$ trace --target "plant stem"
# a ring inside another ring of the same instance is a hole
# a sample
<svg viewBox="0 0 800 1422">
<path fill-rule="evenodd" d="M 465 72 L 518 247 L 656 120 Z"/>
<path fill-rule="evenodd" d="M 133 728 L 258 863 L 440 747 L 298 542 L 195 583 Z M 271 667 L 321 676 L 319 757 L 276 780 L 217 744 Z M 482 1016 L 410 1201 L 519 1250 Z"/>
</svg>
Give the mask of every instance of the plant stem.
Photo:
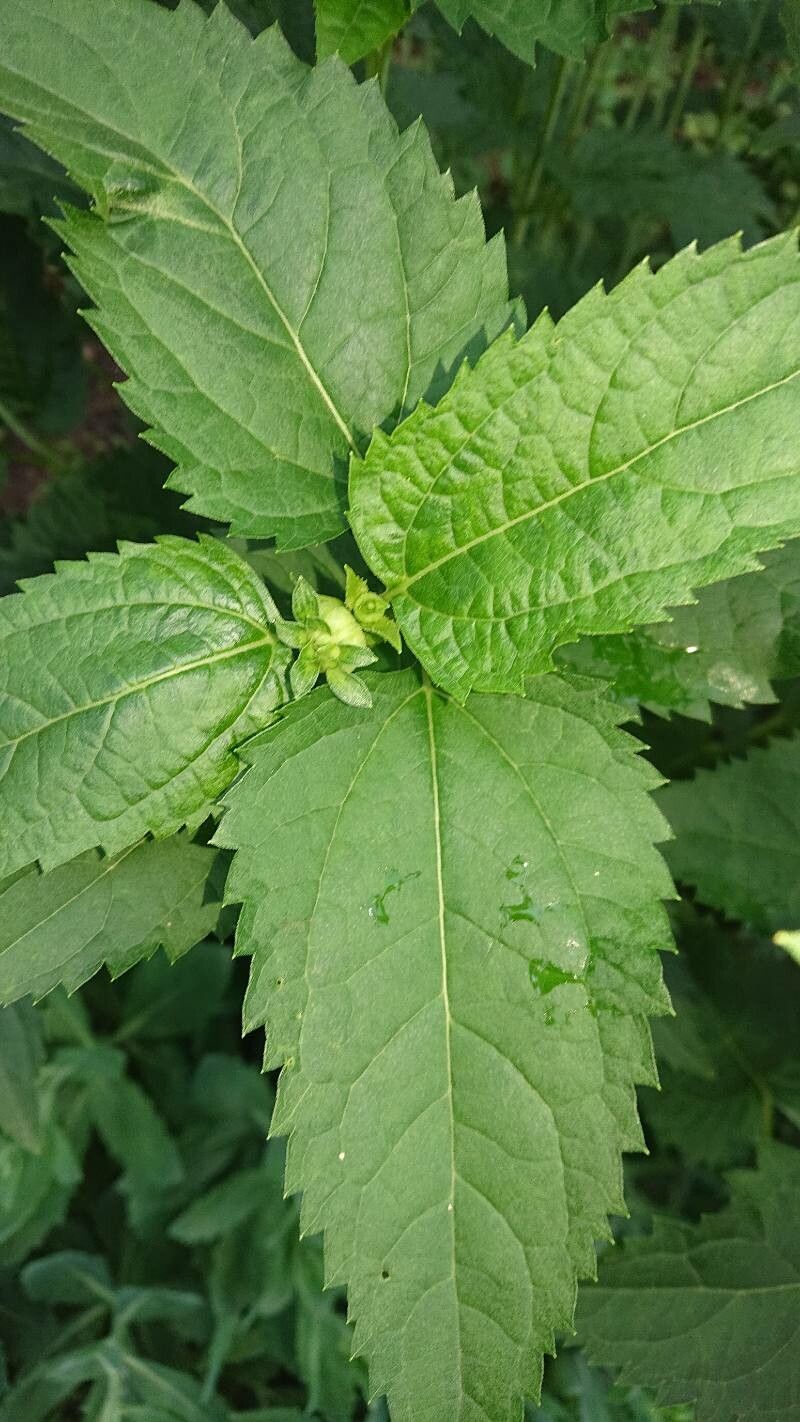
<svg viewBox="0 0 800 1422">
<path fill-rule="evenodd" d="M 665 127 L 667 134 L 675 134 L 681 123 L 686 102 L 700 59 L 707 35 L 704 23 L 699 20 L 695 26 L 694 33 L 685 53 L 683 66 Z"/>
<path fill-rule="evenodd" d="M 678 8 L 671 4 L 665 12 L 659 31 L 656 53 L 656 96 L 654 100 L 651 121 L 654 128 L 661 128 L 671 85 L 670 58 L 675 42 L 678 26 Z"/>
<path fill-rule="evenodd" d="M 762 1114 L 762 1139 L 770 1140 L 774 1133 L 774 1101 L 772 1093 L 766 1083 L 760 1082 Z"/>
<path fill-rule="evenodd" d="M 753 56 L 757 47 L 770 5 L 770 0 L 760 0 L 756 7 L 743 51 L 733 70 L 725 91 L 721 110 L 718 142 L 722 143 L 730 126 L 731 120 L 739 104 L 749 72 Z"/>
<path fill-rule="evenodd" d="M 20 420 L 4 402 L 0 401 L 0 420 L 15 437 L 22 442 L 35 457 L 49 469 L 55 472 L 61 471 L 65 466 L 64 462 L 53 449 L 44 442 Z"/>
<path fill-rule="evenodd" d="M 572 65 L 565 58 L 559 58 L 538 141 L 534 149 L 528 170 L 519 185 L 520 200 L 510 239 L 514 245 L 524 245 L 530 226 L 533 205 L 537 195 L 543 173 L 547 152 L 557 124 Z"/>
<path fill-rule="evenodd" d="M 565 142 L 566 147 L 572 146 L 583 129 L 590 106 L 603 79 L 611 53 L 611 42 L 607 41 L 596 48 L 581 77 L 568 115 Z"/>
<path fill-rule="evenodd" d="M 623 129 L 629 132 L 635 127 L 649 93 L 654 75 L 654 71 L 658 72 L 659 95 L 664 90 L 663 77 L 660 72 L 662 60 L 666 61 L 667 53 L 673 42 L 677 23 L 677 10 L 672 6 L 668 6 L 664 11 L 660 22 L 652 40 L 651 53 L 640 77 L 623 122 Z"/>
</svg>

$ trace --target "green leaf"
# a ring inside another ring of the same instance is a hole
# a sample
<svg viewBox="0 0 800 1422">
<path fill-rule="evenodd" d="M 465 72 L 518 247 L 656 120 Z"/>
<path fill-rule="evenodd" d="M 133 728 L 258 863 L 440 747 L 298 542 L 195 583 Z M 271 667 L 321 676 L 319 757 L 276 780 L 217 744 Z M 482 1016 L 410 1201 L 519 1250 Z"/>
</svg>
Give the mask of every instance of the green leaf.
<svg viewBox="0 0 800 1422">
<path fill-rule="evenodd" d="M 318 61 L 337 52 L 349 65 L 380 48 L 400 30 L 409 17 L 409 6 L 405 0 L 315 0 Z"/>
<path fill-rule="evenodd" d="M 723 911 L 731 918 L 743 920 L 764 931 L 793 930 L 800 925 L 800 738 L 774 740 L 765 748 L 754 749 L 746 758 L 698 772 L 692 781 L 674 783 L 661 792 L 661 805 L 677 838 L 665 847 L 665 854 L 676 878 L 694 886 L 700 901 Z"/>
<path fill-rule="evenodd" d="M 644 219 L 655 226 L 659 219 L 668 224 L 674 242 L 679 248 L 695 240 L 703 248 L 741 231 L 749 244 L 779 225 L 775 208 L 756 172 L 731 152 L 705 154 L 649 128 L 637 132 L 597 125 L 583 134 L 565 157 L 560 153 L 557 179 L 569 192 L 576 214 L 590 221 Z"/>
<path fill-rule="evenodd" d="M 709 701 L 738 708 L 747 703 L 770 703 L 776 700 L 771 682 L 800 674 L 800 544 L 795 541 L 765 556 L 763 570 L 702 589 L 695 604 L 673 610 L 668 621 L 626 635 L 588 638 L 559 652 L 558 661 L 580 672 L 613 683 L 617 694 L 643 703 L 653 711 L 710 719 Z"/>
<path fill-rule="evenodd" d="M 195 521 L 180 509 L 177 496 L 162 487 L 170 465 L 153 449 L 139 441 L 132 449 L 119 449 L 59 476 L 46 486 L 22 518 L 7 522 L 0 533 L 0 593 L 13 592 L 18 581 L 49 571 L 57 560 L 81 558 L 91 551 L 115 551 L 118 540 L 147 541 L 164 532 L 192 534 Z"/>
<path fill-rule="evenodd" d="M 207 1243 L 221 1236 L 241 1223 L 260 1208 L 263 1203 L 265 1185 L 264 1172 L 260 1168 L 243 1169 L 227 1177 L 194 1199 L 191 1204 L 170 1226 L 170 1234 L 184 1244 Z"/>
<path fill-rule="evenodd" d="M 389 437 L 378 431 L 364 460 L 353 462 L 350 487 L 352 524 L 366 561 L 386 584 L 404 637 L 436 681 L 461 698 L 470 690 L 519 690 L 525 672 L 547 669 L 554 647 L 588 634 L 624 631 L 664 616 L 665 607 L 689 600 L 692 588 L 759 567 L 754 555 L 800 532 L 800 392 L 796 329 L 800 303 L 800 264 L 794 236 L 780 237 L 743 253 L 733 241 L 699 255 L 688 249 L 654 274 L 641 265 L 609 295 L 596 287 L 555 328 L 546 312 L 519 343 L 509 334 L 497 340 L 473 371 L 465 369 L 436 408 L 423 404 Z"/>
<path fill-rule="evenodd" d="M 298 1303 L 295 1342 L 299 1368 L 307 1387 L 306 1411 L 310 1414 L 324 1417 L 327 1422 L 351 1422 L 361 1379 L 359 1370 L 353 1367 L 351 1357 L 351 1338 L 345 1319 L 335 1306 L 336 1300 L 330 1293 L 323 1293 L 323 1273 L 322 1250 L 306 1249 L 299 1252 L 295 1266 L 295 1283 Z"/>
<path fill-rule="evenodd" d="M 99 1297 L 111 1295 L 112 1283 L 107 1262 L 100 1256 L 77 1250 L 65 1250 L 46 1255 L 28 1264 L 21 1272 L 20 1281 L 27 1296 L 32 1300 L 50 1305 L 96 1303 Z"/>
<path fill-rule="evenodd" d="M 655 778 L 592 689 L 550 677 L 531 683 L 528 699 L 475 697 L 463 708 L 408 672 L 366 675 L 375 706 L 354 711 L 321 690 L 291 707 L 275 728 L 246 747 L 247 773 L 231 792 L 217 839 L 236 850 L 227 893 L 244 904 L 236 946 L 254 958 L 244 1014 L 247 1028 L 267 1024 L 267 1066 L 284 1064 L 272 1130 L 289 1134 L 286 1189 L 303 1191 L 303 1231 L 325 1230 L 327 1282 L 349 1282 L 356 1351 L 369 1354 L 373 1392 L 388 1391 L 393 1422 L 478 1416 L 497 1422 L 519 1417 L 521 1393 L 538 1390 L 542 1354 L 571 1320 L 576 1275 L 593 1272 L 593 1238 L 607 1232 L 606 1213 L 622 1209 L 620 1151 L 640 1146 L 631 1084 L 654 1077 L 645 1015 L 666 1008 L 656 951 L 670 944 L 661 897 L 671 886 L 650 842 L 665 830 L 645 791 Z"/>
<path fill-rule="evenodd" d="M 0 116 L 0 211 L 32 219 L 55 209 L 54 198 L 75 202 L 79 196 L 78 191 L 68 179 L 61 168 L 46 153 L 42 153 L 19 132 L 7 118 Z"/>
<path fill-rule="evenodd" d="M 38 859 L 46 870 L 95 845 L 114 855 L 148 830 L 162 837 L 174 832 L 223 788 L 237 771 L 231 746 L 264 725 L 284 695 L 282 674 L 288 658 L 267 624 L 277 615 L 263 584 L 238 556 L 210 537 L 195 542 L 167 536 L 153 545 L 122 544 L 119 555 L 98 554 L 25 584 L 25 591 L 0 602 L 0 812 L 4 824 L 0 876 Z"/>
<path fill-rule="evenodd" d="M 534 63 L 536 44 L 541 43 L 561 54 L 582 59 L 587 46 L 605 37 L 607 10 L 611 9 L 606 0 L 553 0 L 548 5 L 539 0 L 435 0 L 445 18 L 459 31 L 468 18 L 474 18 L 489 34 L 494 35 L 515 54 L 530 63 Z M 642 8 L 633 2 L 626 9 Z"/>
<path fill-rule="evenodd" d="M 800 1250 L 797 1203 L 800 1186 L 800 1151 L 772 1144 L 762 1152 L 759 1170 L 732 1175 L 732 1203 L 719 1214 L 704 1217 L 698 1226 L 661 1219 L 650 1238 L 628 1242 L 602 1260 L 599 1284 L 582 1292 L 578 1316 L 579 1331 L 593 1360 L 620 1368 L 622 1381 L 643 1383 L 656 1390 L 660 1403 L 697 1400 L 696 1422 L 727 1422 L 733 1418 L 757 1418 L 759 1422 L 796 1422 L 800 1415 Z"/>
<path fill-rule="evenodd" d="M 59 229 L 75 254 L 74 269 L 98 308 L 89 319 L 130 378 L 122 388 L 127 403 L 152 427 L 151 438 L 178 466 L 172 485 L 193 496 L 188 506 L 250 537 L 276 536 L 285 547 L 328 539 L 343 528 L 343 463 L 363 433 L 416 400 L 471 348 L 506 325 L 509 315 L 502 238 L 486 245 L 477 196 L 454 200 L 452 181 L 440 174 L 420 125 L 400 137 L 376 88 L 360 88 L 339 61 L 309 70 L 296 59 L 276 27 L 253 41 L 220 4 L 208 20 L 190 3 L 171 13 L 144 0 L 33 0 L 22 11 L 14 0 L 0 0 L 4 44 L 0 68 L 0 104 L 27 124 L 26 134 L 62 160 L 96 202 L 92 213 L 69 210 Z"/>
<path fill-rule="evenodd" d="M 213 930 L 221 909 L 218 902 L 206 901 L 206 886 L 217 852 L 191 842 L 182 833 L 162 842 L 143 841 L 112 858 L 103 858 L 93 849 L 44 876 L 33 868 L 0 893 L 0 1001 L 9 1003 L 29 994 L 38 999 L 60 983 L 72 993 L 105 964 L 115 977 L 162 945 L 173 961 Z"/>
<path fill-rule="evenodd" d="M 88 1083 L 88 1103 L 94 1122 L 106 1148 L 124 1171 L 120 1188 L 132 1197 L 133 1223 L 136 1227 L 137 1196 L 143 1196 L 145 1206 L 151 1202 L 148 1197 L 181 1181 L 183 1174 L 183 1166 L 176 1146 L 151 1101 L 138 1084 L 124 1076 L 109 1075 L 95 1075 Z"/>
<path fill-rule="evenodd" d="M 666 978 L 677 1016 L 654 1023 L 654 1036 L 662 1091 L 643 1088 L 639 1101 L 654 1140 L 661 1148 L 675 1147 L 687 1160 L 725 1167 L 741 1162 L 758 1143 L 777 1108 L 789 1120 L 800 1119 L 800 1082 L 796 1078 L 798 1017 L 800 1012 L 800 979 L 794 964 L 772 946 L 746 936 L 722 932 L 712 918 L 681 912 L 680 957 L 667 963 Z"/>
<path fill-rule="evenodd" d="M 0 1010 L 0 1129 L 27 1150 L 37 1152 L 42 1148 L 42 1138 L 37 1076 L 44 1057 L 41 1039 L 41 1026 L 34 1011 L 27 1004 L 19 1007 L 7 1006 Z"/>
</svg>

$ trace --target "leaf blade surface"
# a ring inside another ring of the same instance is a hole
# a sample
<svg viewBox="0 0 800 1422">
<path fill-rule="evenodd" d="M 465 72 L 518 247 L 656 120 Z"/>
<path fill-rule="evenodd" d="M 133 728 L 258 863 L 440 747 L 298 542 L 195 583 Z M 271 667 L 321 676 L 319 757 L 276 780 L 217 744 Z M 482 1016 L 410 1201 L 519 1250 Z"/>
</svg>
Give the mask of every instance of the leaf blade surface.
<svg viewBox="0 0 800 1422">
<path fill-rule="evenodd" d="M 664 616 L 666 606 L 689 600 L 692 588 L 758 567 L 754 554 L 777 545 L 800 529 L 800 484 L 796 451 L 800 422 L 800 270 L 794 237 L 781 237 L 743 253 L 735 242 L 721 244 L 699 257 L 688 249 L 652 275 L 641 266 L 608 296 L 596 288 L 554 328 L 546 313 L 519 343 L 501 336 L 472 372 L 465 369 L 435 409 L 422 404 L 390 437 L 378 431 L 364 460 L 351 465 L 351 520 L 365 558 L 386 584 L 406 639 L 434 679 L 458 697 L 474 689 L 518 691 L 525 673 L 548 669 L 553 649 L 583 634 L 615 633 Z"/>
<path fill-rule="evenodd" d="M 0 872 L 6 875 L 38 859 L 46 870 L 95 845 L 115 854 L 148 831 L 164 838 L 202 810 L 237 771 L 232 745 L 263 726 L 284 697 L 283 672 L 288 658 L 268 625 L 277 613 L 262 583 L 236 554 L 211 537 L 196 543 L 169 535 L 153 545 L 122 544 L 120 554 L 97 554 L 26 583 L 25 591 L 0 601 L 0 642 L 4 648 L 0 676 L 0 801 L 5 831 L 0 852 Z"/>
<path fill-rule="evenodd" d="M 395 1419 L 519 1418 L 522 1392 L 538 1389 L 541 1354 L 570 1319 L 576 1274 L 589 1271 L 606 1211 L 621 1205 L 619 1150 L 639 1143 L 631 1080 L 653 1073 L 644 1015 L 665 1009 L 655 949 L 669 944 L 659 895 L 670 891 L 660 863 L 641 843 L 664 832 L 643 790 L 651 777 L 594 693 L 551 677 L 533 685 L 529 700 L 475 697 L 465 709 L 431 691 L 413 672 L 371 676 L 372 711 L 352 711 L 321 692 L 306 698 L 244 753 L 250 769 L 230 795 L 218 842 L 237 849 L 227 893 L 244 903 L 237 950 L 253 956 L 245 1026 L 267 1025 L 267 1065 L 284 1065 L 272 1130 L 288 1134 L 287 1190 L 304 1189 L 302 1229 L 325 1229 L 328 1281 L 349 1282 L 356 1348 L 369 1354 L 375 1391 L 387 1390 Z M 582 812 L 570 791 L 585 789 Z M 602 822 L 608 853 L 598 848 Z"/>
<path fill-rule="evenodd" d="M 4 53 L 0 69 L 0 104 L 25 123 L 27 136 L 61 159 L 96 202 L 93 212 L 69 211 L 59 229 L 74 254 L 74 270 L 98 308 L 89 319 L 129 377 L 122 394 L 177 467 L 172 486 L 192 496 L 188 506 L 248 537 L 276 536 L 287 548 L 325 540 L 343 530 L 343 463 L 360 435 L 416 400 L 476 342 L 499 331 L 509 318 L 504 257 L 497 240 L 487 246 L 476 196 L 455 201 L 451 180 L 440 175 L 421 125 L 400 136 L 375 86 L 358 86 L 339 60 L 310 70 L 296 58 L 275 26 L 253 41 L 220 4 L 208 20 L 190 3 L 172 13 L 139 0 L 123 0 L 111 10 L 97 0 L 33 0 L 23 13 L 11 0 L 3 0 Z"/>
</svg>

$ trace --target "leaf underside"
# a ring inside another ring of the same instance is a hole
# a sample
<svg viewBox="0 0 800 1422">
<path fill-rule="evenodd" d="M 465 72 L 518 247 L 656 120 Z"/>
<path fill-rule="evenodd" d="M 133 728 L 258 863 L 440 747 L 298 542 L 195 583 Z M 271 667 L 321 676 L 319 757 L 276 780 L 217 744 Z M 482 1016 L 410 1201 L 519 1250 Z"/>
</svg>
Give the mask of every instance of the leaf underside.
<svg viewBox="0 0 800 1422">
<path fill-rule="evenodd" d="M 460 31 L 467 19 L 473 18 L 490 34 L 494 35 L 515 54 L 530 63 L 534 62 L 537 43 L 541 43 L 561 54 L 576 58 L 582 58 L 588 45 L 601 40 L 607 32 L 607 17 L 616 7 L 608 4 L 608 0 L 537 0 L 436 0 L 438 8 L 449 22 Z M 641 9 L 643 5 L 634 0 L 626 9 Z"/>
<path fill-rule="evenodd" d="M 264 726 L 284 697 L 283 674 L 289 654 L 279 646 L 267 623 L 277 615 L 263 584 L 238 556 L 211 537 L 197 542 L 169 536 L 152 545 L 121 544 L 119 554 L 94 554 L 87 561 L 60 565 L 56 573 L 24 582 L 25 591 L 0 601 L 0 813 L 4 831 L 0 847 L 0 876 L 37 861 L 47 870 L 94 846 L 115 854 L 149 831 L 164 838 L 206 807 L 237 773 L 233 745 Z"/>
<path fill-rule="evenodd" d="M 161 842 L 143 841 L 113 858 L 103 858 L 93 849 L 42 877 L 35 868 L 15 879 L 0 895 L 0 1002 L 10 1003 L 28 994 L 38 999 L 59 983 L 72 993 L 105 964 L 113 978 L 163 945 L 173 961 L 213 931 L 221 908 L 211 895 L 206 901 L 206 886 L 217 852 L 180 834 Z"/>
<path fill-rule="evenodd" d="M 595 1362 L 622 1368 L 621 1379 L 656 1389 L 658 1401 L 665 1404 L 697 1400 L 696 1422 L 728 1422 L 733 1417 L 761 1422 L 797 1422 L 800 1417 L 800 1239 L 797 1204 L 800 1181 L 800 1155 L 793 1148 L 772 1143 L 762 1149 L 759 1170 L 733 1174 L 731 1204 L 719 1214 L 704 1217 L 698 1226 L 662 1219 L 650 1238 L 629 1243 L 602 1262 L 598 1286 L 583 1291 L 578 1318 L 580 1334 Z"/>
<path fill-rule="evenodd" d="M 501 336 L 472 371 L 465 368 L 435 409 L 423 403 L 390 437 L 378 431 L 363 461 L 353 460 L 350 480 L 351 520 L 363 554 L 387 587 L 405 638 L 436 682 L 461 698 L 471 689 L 518 691 L 526 672 L 547 670 L 553 649 L 582 635 L 618 632 L 664 617 L 666 607 L 690 600 L 692 588 L 758 568 L 757 554 L 800 532 L 800 263 L 793 234 L 742 252 L 734 240 L 699 255 L 688 249 L 654 274 L 640 266 L 608 296 L 597 287 L 555 327 L 546 312 L 520 342 Z"/>
<path fill-rule="evenodd" d="M 746 704 L 776 702 L 772 682 L 800 674 L 800 543 L 796 540 L 764 556 L 763 570 L 701 589 L 697 602 L 671 611 L 669 621 L 618 636 L 589 638 L 560 650 L 557 660 L 577 672 L 613 683 L 615 694 L 633 699 L 662 714 L 676 712 L 708 721 L 711 702 L 740 708 Z"/>
<path fill-rule="evenodd" d="M 217 842 L 237 850 L 226 893 L 244 904 L 236 950 L 253 957 L 245 1026 L 267 1025 L 266 1065 L 283 1065 L 273 1131 L 288 1134 L 287 1190 L 303 1190 L 302 1228 L 325 1231 L 328 1281 L 349 1283 L 356 1351 L 369 1355 L 374 1392 L 388 1391 L 393 1422 L 508 1421 L 522 1418 L 521 1395 L 538 1390 L 542 1353 L 570 1323 L 577 1276 L 593 1273 L 593 1239 L 607 1232 L 606 1214 L 622 1209 L 620 1151 L 641 1146 L 632 1082 L 655 1079 L 645 1015 L 665 1009 L 657 951 L 670 943 L 661 897 L 671 890 L 661 861 L 649 845 L 666 831 L 646 792 L 654 778 L 590 685 L 543 677 L 530 686 L 528 699 L 473 697 L 465 708 L 424 685 L 413 671 L 367 676 L 375 702 L 371 711 L 345 708 L 323 690 L 292 706 L 279 724 L 244 750 L 248 771 L 230 793 Z"/>
<path fill-rule="evenodd" d="M 345 459 L 363 433 L 416 401 L 474 346 L 495 335 L 510 319 L 502 238 L 487 244 L 476 194 L 455 201 L 451 179 L 440 174 L 421 124 L 400 136 L 375 85 L 359 87 L 339 59 L 310 70 L 295 57 L 275 26 L 253 40 L 220 4 L 209 19 L 185 0 L 174 13 L 140 0 L 33 0 L 21 10 L 15 0 L 1 0 L 0 105 L 25 124 L 26 135 L 60 159 L 97 204 L 92 212 L 69 211 L 58 229 L 72 250 L 74 270 L 97 307 L 88 318 L 130 379 L 121 388 L 127 403 L 151 428 L 149 437 L 177 464 L 172 485 L 191 496 L 188 507 L 252 537 L 275 536 L 284 547 L 328 539 L 344 528 Z"/>
</svg>

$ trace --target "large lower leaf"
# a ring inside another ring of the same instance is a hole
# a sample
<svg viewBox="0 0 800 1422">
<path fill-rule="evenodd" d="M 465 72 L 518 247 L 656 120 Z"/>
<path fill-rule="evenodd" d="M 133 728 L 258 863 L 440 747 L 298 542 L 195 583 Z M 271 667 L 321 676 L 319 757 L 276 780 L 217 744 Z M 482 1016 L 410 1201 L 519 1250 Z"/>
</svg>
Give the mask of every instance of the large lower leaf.
<svg viewBox="0 0 800 1422">
<path fill-rule="evenodd" d="M 115 977 L 162 945 L 174 960 L 213 930 L 221 907 L 206 890 L 216 852 L 179 835 L 162 842 L 144 841 L 111 858 L 103 858 L 93 850 L 43 876 L 33 869 L 19 877 L 0 894 L 0 1002 L 9 1003 L 29 994 L 37 999 L 61 983 L 72 993 L 105 964 Z"/>
<path fill-rule="evenodd" d="M 475 697 L 463 708 L 408 672 L 369 676 L 374 708 L 353 711 L 322 690 L 291 707 L 279 725 L 245 749 L 249 771 L 230 794 L 218 839 L 237 850 L 227 892 L 244 903 L 237 950 L 253 956 L 245 1025 L 267 1024 L 266 1064 L 284 1065 L 272 1130 L 288 1134 L 287 1189 L 303 1191 L 303 1230 L 325 1230 L 328 1281 L 349 1283 L 356 1349 L 370 1356 L 373 1389 L 388 1392 L 393 1422 L 514 1422 L 522 1416 L 521 1394 L 538 1390 L 542 1354 L 571 1320 L 576 1276 L 593 1271 L 593 1239 L 607 1232 L 606 1212 L 622 1210 L 620 1152 L 640 1145 L 632 1082 L 654 1079 L 646 1016 L 665 1007 L 657 951 L 670 942 L 660 897 L 670 884 L 650 841 L 666 831 L 646 792 L 654 777 L 591 689 L 549 677 L 532 682 L 527 699 Z"/>
<path fill-rule="evenodd" d="M 476 195 L 455 202 L 451 179 L 440 175 L 421 125 L 400 136 L 375 86 L 360 89 L 339 60 L 308 70 L 273 27 L 253 41 L 220 4 L 208 20 L 187 0 L 174 13 L 144 0 L 29 0 L 0 0 L 0 106 L 25 123 L 28 136 L 59 158 L 96 201 L 94 212 L 70 212 L 60 229 L 75 255 L 74 269 L 99 309 L 89 318 L 130 378 L 122 390 L 130 406 L 153 428 L 152 439 L 178 464 L 173 486 L 193 495 L 189 506 L 249 536 L 277 536 L 287 547 L 326 539 L 345 527 L 338 475 L 359 435 L 415 401 L 487 330 L 494 335 L 508 320 L 502 239 L 487 245 Z"/>
<path fill-rule="evenodd" d="M 351 473 L 351 519 L 364 556 L 387 586 L 405 637 L 435 680 L 460 697 L 471 689 L 516 690 L 526 671 L 547 669 L 553 648 L 586 633 L 620 632 L 664 616 L 665 607 L 688 601 L 692 588 L 758 567 L 755 555 L 800 531 L 800 264 L 794 236 L 778 238 L 743 253 L 734 241 L 698 254 L 688 249 L 652 275 L 644 265 L 607 296 L 597 287 L 554 327 L 546 313 L 520 342 L 502 336 L 472 372 L 465 369 L 436 409 L 423 404 L 390 437 L 377 433 L 364 460 L 354 461 Z"/>
<path fill-rule="evenodd" d="M 269 625 L 277 613 L 261 581 L 237 555 L 210 537 L 196 542 L 169 536 L 152 545 L 124 544 L 119 555 L 97 554 L 24 584 L 25 592 L 0 600 L 0 874 L 5 875 L 37 859 L 46 870 L 95 845 L 113 854 L 150 830 L 164 838 L 206 805 L 236 774 L 233 745 L 264 725 L 284 696 L 283 674 L 289 654 L 280 647 Z"/>
<path fill-rule="evenodd" d="M 621 1378 L 654 1388 L 661 1403 L 696 1401 L 696 1422 L 728 1422 L 734 1418 L 756 1422 L 797 1422 L 800 1417 L 800 1221 L 798 1215 L 800 1151 L 772 1144 L 763 1149 L 759 1170 L 732 1175 L 732 1199 L 728 1208 L 693 1225 L 666 1219 L 659 1221 L 651 1238 L 632 1242 L 604 1260 L 598 1285 L 581 1293 L 579 1329 L 593 1360 L 622 1369 Z"/>
<path fill-rule="evenodd" d="M 694 886 L 701 901 L 767 932 L 800 928 L 800 737 L 791 740 L 775 739 L 765 748 L 756 749 L 745 759 L 735 759 L 712 770 L 701 770 L 692 781 L 673 783 L 661 793 L 661 806 L 669 820 L 676 839 L 666 850 L 675 877 Z"/>
</svg>

